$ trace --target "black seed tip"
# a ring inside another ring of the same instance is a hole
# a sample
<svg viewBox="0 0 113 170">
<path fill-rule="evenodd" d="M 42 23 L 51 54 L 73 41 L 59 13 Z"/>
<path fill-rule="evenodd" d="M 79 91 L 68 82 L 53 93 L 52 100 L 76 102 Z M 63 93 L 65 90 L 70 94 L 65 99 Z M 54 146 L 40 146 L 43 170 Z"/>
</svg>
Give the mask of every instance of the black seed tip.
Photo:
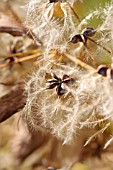
<svg viewBox="0 0 113 170">
<path fill-rule="evenodd" d="M 83 42 L 83 40 L 80 34 L 78 34 L 73 37 L 72 38 L 70 41 L 71 42 L 75 44 L 75 43 L 79 42 Z"/>
<path fill-rule="evenodd" d="M 83 31 L 83 35 L 87 37 L 91 37 L 96 33 L 96 29 L 95 31 L 92 27 L 87 27 L 89 28 L 85 28 Z"/>
<path fill-rule="evenodd" d="M 59 96 L 61 96 L 67 91 L 61 87 L 61 84 L 60 84 L 56 87 L 56 91 L 58 95 Z"/>
<path fill-rule="evenodd" d="M 53 0 L 49 0 L 50 3 L 55 3 L 57 1 Z"/>
<path fill-rule="evenodd" d="M 48 88 L 46 89 L 52 89 L 59 85 L 60 84 L 56 82 L 51 84 L 50 84 Z"/>
<path fill-rule="evenodd" d="M 105 77 L 107 76 L 107 72 L 108 68 L 106 65 L 100 65 L 98 68 L 98 73 Z"/>
<path fill-rule="evenodd" d="M 50 3 L 62 2 L 62 0 L 49 0 Z"/>
</svg>

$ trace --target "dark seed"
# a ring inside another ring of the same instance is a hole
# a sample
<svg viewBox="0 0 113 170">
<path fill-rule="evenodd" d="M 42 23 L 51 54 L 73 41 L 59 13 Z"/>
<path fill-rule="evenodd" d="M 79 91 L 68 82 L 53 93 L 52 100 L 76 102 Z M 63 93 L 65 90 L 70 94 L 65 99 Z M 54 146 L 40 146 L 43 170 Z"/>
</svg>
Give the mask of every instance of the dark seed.
<svg viewBox="0 0 113 170">
<path fill-rule="evenodd" d="M 67 83 L 74 82 L 74 79 L 69 77 L 68 75 L 63 75 L 62 79 L 62 83 Z"/>
<path fill-rule="evenodd" d="M 57 2 L 55 1 L 57 0 L 51 0 L 48 2 L 53 3 Z"/>
<path fill-rule="evenodd" d="M 62 2 L 62 0 L 49 0 L 50 3 Z"/>
<path fill-rule="evenodd" d="M 73 37 L 72 38 L 70 41 L 71 42 L 75 44 L 75 43 L 79 42 L 83 42 L 83 40 L 80 34 L 78 34 Z"/>
<path fill-rule="evenodd" d="M 50 84 L 48 88 L 46 89 L 52 89 L 60 84 L 56 82 L 57 83 L 54 83 Z"/>
<path fill-rule="evenodd" d="M 47 83 L 55 83 L 59 81 L 55 79 L 56 80 L 49 79 L 51 80 L 47 80 Z"/>
<path fill-rule="evenodd" d="M 51 76 L 57 80 L 61 80 L 61 79 L 57 77 L 54 73 L 51 73 Z"/>
<path fill-rule="evenodd" d="M 87 37 L 91 37 L 96 33 L 96 29 L 95 31 L 92 27 L 87 27 L 89 28 L 85 28 L 83 31 L 83 35 Z"/>
<path fill-rule="evenodd" d="M 107 76 L 107 72 L 108 68 L 106 65 L 100 65 L 98 68 L 98 73 L 105 77 Z"/>
<path fill-rule="evenodd" d="M 61 87 L 61 84 L 56 87 L 56 91 L 59 96 L 63 95 L 66 91 L 66 90 Z"/>
</svg>

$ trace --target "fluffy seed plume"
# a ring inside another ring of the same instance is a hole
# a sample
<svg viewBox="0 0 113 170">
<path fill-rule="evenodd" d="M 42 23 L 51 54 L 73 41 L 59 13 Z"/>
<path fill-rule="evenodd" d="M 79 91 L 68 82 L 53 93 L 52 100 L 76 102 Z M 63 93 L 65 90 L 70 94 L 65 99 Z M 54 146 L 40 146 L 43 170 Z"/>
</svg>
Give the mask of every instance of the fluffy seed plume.
<svg viewBox="0 0 113 170">
<path fill-rule="evenodd" d="M 49 1 L 45 0 L 46 1 L 34 0 L 32 2 L 31 0 L 27 6 L 27 9 L 26 24 L 29 29 L 32 30 L 35 36 L 34 39 L 35 37 L 36 42 L 40 41 L 42 44 L 42 48 L 43 46 L 47 52 L 48 51 L 52 49 L 60 49 L 60 51 L 65 51 L 68 45 L 69 39 L 70 34 L 76 31 L 75 23 L 73 21 L 73 16 L 71 10 L 69 6 L 65 1 L 61 3 L 57 2 L 58 3 L 49 3 Z M 61 12 L 62 10 L 62 14 L 60 17 L 56 17 L 55 15 L 55 11 L 59 9 L 56 8 L 60 8 Z"/>
<path fill-rule="evenodd" d="M 73 141 L 75 139 L 78 129 L 81 129 L 85 127 L 94 127 L 100 122 L 102 122 L 108 119 L 112 119 L 113 110 L 112 106 L 113 96 L 110 91 L 112 87 L 107 79 L 103 80 L 99 75 L 91 73 L 87 71 L 82 70 L 76 66 L 76 67 L 60 65 L 55 63 L 56 62 L 51 62 L 43 60 L 43 64 L 39 68 L 37 72 L 32 75 L 26 86 L 27 100 L 26 105 L 24 109 L 24 114 L 25 112 L 24 118 L 27 123 L 29 128 L 37 130 L 40 130 L 40 128 L 45 129 L 56 136 L 64 141 L 64 143 L 68 143 Z M 48 88 L 48 81 L 52 81 L 51 73 L 53 73 L 59 77 L 63 77 L 65 75 L 69 75 L 74 81 L 67 83 L 62 84 L 62 88 L 66 91 L 61 95 L 59 96 L 55 88 Z M 100 117 L 100 119 L 97 118 Z"/>
<path fill-rule="evenodd" d="M 98 73 L 94 73 L 90 70 L 85 70 L 72 65 L 65 60 L 65 65 L 51 60 L 46 56 L 41 62 L 35 73 L 33 73 L 26 86 L 27 103 L 23 111 L 24 113 L 24 118 L 30 129 L 41 130 L 45 130 L 45 129 L 59 138 L 65 143 L 73 142 L 79 129 L 83 129 L 85 127 L 95 128 L 97 125 L 101 127 L 101 130 L 92 136 L 94 137 L 108 128 L 112 124 L 113 109 L 112 105 L 113 97 L 113 90 L 112 92 L 113 82 L 107 78 L 103 78 Z M 112 39 L 113 7 L 113 3 L 107 4 L 104 8 L 100 8 L 87 15 L 81 22 L 78 17 L 79 23 L 77 23 L 77 16 L 73 8 L 73 1 L 71 1 L 69 5 L 68 1 L 53 2 L 37 0 L 30 1 L 27 7 L 27 12 L 26 23 L 29 28 L 33 32 L 36 43 L 39 39 L 40 44 L 47 56 L 51 50 L 55 49 L 59 51 L 62 56 L 65 51 L 77 58 L 87 62 L 87 59 L 93 59 L 89 62 L 92 66 L 95 59 L 96 59 L 95 66 L 102 59 L 107 56 L 110 64 L 112 59 Z M 100 18 L 100 24 L 93 28 L 90 24 L 92 19 L 96 19 Z M 62 15 L 58 16 L 55 12 L 58 6 Z M 76 42 L 78 43 L 72 43 L 74 35 Z M 66 76 L 72 80 L 72 81 L 66 80 Z M 104 64 L 103 59 L 101 64 Z M 103 128 L 103 121 L 105 126 Z"/>
</svg>

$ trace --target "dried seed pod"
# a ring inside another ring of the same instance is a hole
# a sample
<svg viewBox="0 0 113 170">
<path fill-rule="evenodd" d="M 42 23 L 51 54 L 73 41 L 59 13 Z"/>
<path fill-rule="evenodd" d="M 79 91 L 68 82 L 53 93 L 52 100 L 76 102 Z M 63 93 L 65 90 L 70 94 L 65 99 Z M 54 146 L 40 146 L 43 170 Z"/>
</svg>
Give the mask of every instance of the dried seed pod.
<svg viewBox="0 0 113 170">
<path fill-rule="evenodd" d="M 62 83 L 69 83 L 74 82 L 74 79 L 69 76 L 65 74 L 64 74 L 62 78 Z"/>
<path fill-rule="evenodd" d="M 91 37 L 96 33 L 96 29 L 95 31 L 92 27 L 87 27 L 89 28 L 85 28 L 82 33 L 84 37 L 85 36 L 87 37 Z"/>
<path fill-rule="evenodd" d="M 73 37 L 71 37 L 73 38 L 69 41 L 73 43 L 82 42 L 83 42 L 85 46 L 88 38 L 88 37 L 92 37 L 96 32 L 96 30 L 95 30 L 91 27 L 87 27 L 89 28 L 85 28 L 82 32 L 82 34 L 78 34 Z"/>
<path fill-rule="evenodd" d="M 49 0 L 50 3 L 62 2 L 62 0 Z"/>
<path fill-rule="evenodd" d="M 56 91 L 58 95 L 59 96 L 63 95 L 66 91 L 67 90 L 63 88 L 62 85 L 65 84 L 69 83 L 74 81 L 73 78 L 69 77 L 68 75 L 64 74 L 62 78 L 57 77 L 54 73 L 51 73 L 51 74 L 54 79 L 51 79 L 46 82 L 51 84 L 49 86 L 47 89 L 52 89 L 56 87 Z"/>
<path fill-rule="evenodd" d="M 70 41 L 71 42 L 75 44 L 75 43 L 79 42 L 83 42 L 83 40 L 80 34 L 78 34 L 73 37 L 72 38 Z"/>
<path fill-rule="evenodd" d="M 66 91 L 64 88 L 63 89 L 60 83 L 56 88 L 56 93 L 57 91 L 58 96 L 62 96 Z"/>
<path fill-rule="evenodd" d="M 98 70 L 98 73 L 105 77 L 107 76 L 107 71 L 109 68 L 105 65 L 100 65 L 97 70 Z"/>
</svg>

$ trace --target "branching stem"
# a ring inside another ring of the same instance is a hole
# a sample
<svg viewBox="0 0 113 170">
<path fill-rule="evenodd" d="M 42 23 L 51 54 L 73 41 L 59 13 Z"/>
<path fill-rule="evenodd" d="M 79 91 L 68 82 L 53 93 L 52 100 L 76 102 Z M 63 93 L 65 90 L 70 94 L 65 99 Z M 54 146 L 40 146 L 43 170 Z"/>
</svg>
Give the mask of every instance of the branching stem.
<svg viewBox="0 0 113 170">
<path fill-rule="evenodd" d="M 96 69 L 85 63 L 75 57 L 74 57 L 69 54 L 65 52 L 64 55 L 65 56 L 70 60 L 75 63 L 75 64 L 80 66 L 88 70 L 93 70 L 91 71 L 97 72 Z"/>
</svg>

